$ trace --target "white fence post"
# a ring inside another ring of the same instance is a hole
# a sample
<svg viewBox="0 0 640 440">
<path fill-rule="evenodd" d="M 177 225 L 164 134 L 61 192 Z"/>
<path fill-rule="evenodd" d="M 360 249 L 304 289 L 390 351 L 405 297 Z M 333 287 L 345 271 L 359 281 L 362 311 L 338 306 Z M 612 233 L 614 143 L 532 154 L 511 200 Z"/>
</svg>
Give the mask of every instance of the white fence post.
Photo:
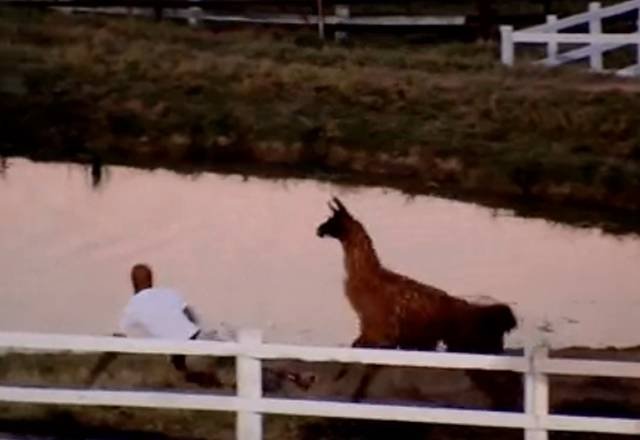
<svg viewBox="0 0 640 440">
<path fill-rule="evenodd" d="M 558 50 L 559 46 L 558 42 L 553 40 L 549 40 L 547 44 L 547 59 L 552 60 L 552 62 L 556 62 L 558 55 Z M 557 15 L 548 15 L 546 21 L 547 24 L 552 24 L 557 22 Z"/>
<path fill-rule="evenodd" d="M 55 9 L 59 11 L 64 14 L 71 15 L 73 12 L 73 8 L 71 7 L 56 7 Z"/>
<path fill-rule="evenodd" d="M 637 21 L 636 27 L 637 29 L 637 36 L 636 53 L 637 51 L 636 58 L 636 74 L 640 76 L 640 6 L 637 11 L 638 16 Z"/>
<path fill-rule="evenodd" d="M 503 25 L 505 26 L 500 26 L 501 38 L 501 60 L 502 64 L 510 66 L 514 65 L 514 56 L 515 48 L 514 50 L 513 31 L 513 26 Z"/>
<path fill-rule="evenodd" d="M 602 18 L 600 14 L 601 7 L 601 3 L 597 2 L 591 2 L 589 5 L 589 11 L 591 15 L 589 19 L 589 32 L 591 36 L 602 34 Z M 590 67 L 594 70 L 599 71 L 603 71 L 603 54 L 601 45 L 596 43 L 590 43 Z"/>
<path fill-rule="evenodd" d="M 195 27 L 199 26 L 202 18 L 203 12 L 202 8 L 198 7 L 191 7 L 188 9 L 187 16 L 188 24 L 193 27 Z"/>
<path fill-rule="evenodd" d="M 325 38 L 325 25 L 324 12 L 323 1 L 321 0 L 316 0 L 317 8 L 317 20 L 318 32 L 318 36 L 320 40 L 324 40 Z"/>
<path fill-rule="evenodd" d="M 534 428 L 525 430 L 525 440 L 548 440 L 548 433 L 546 429 L 541 426 L 541 419 L 548 415 L 549 411 L 549 389 L 548 376 L 544 373 L 540 373 L 538 366 L 540 360 L 548 357 L 548 348 L 545 346 L 537 346 L 532 348 L 528 348 L 526 354 L 529 364 L 529 368 L 525 376 L 525 413 L 534 417 Z"/>
<path fill-rule="evenodd" d="M 238 341 L 242 347 L 241 349 L 244 354 L 237 357 L 236 364 L 236 379 L 238 396 L 244 399 L 260 399 L 262 396 L 262 381 L 261 360 L 249 356 L 245 354 L 253 348 L 262 344 L 262 336 L 259 330 L 248 329 L 240 331 Z M 246 411 L 239 411 L 237 417 L 236 436 L 237 440 L 262 440 L 262 414 Z"/>
<path fill-rule="evenodd" d="M 349 5 L 335 5 L 334 13 L 337 19 L 337 23 L 340 24 L 341 19 L 350 19 L 350 9 Z M 348 40 L 348 32 L 344 31 L 335 31 L 334 37 L 336 42 L 342 42 Z"/>
</svg>

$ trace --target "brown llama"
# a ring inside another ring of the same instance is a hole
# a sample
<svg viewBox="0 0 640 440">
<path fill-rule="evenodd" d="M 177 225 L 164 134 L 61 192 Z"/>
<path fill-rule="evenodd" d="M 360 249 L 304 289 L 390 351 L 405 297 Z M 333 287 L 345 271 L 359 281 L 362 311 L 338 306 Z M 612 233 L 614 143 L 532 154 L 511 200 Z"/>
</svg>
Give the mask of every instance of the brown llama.
<svg viewBox="0 0 640 440">
<path fill-rule="evenodd" d="M 351 215 L 339 199 L 333 198 L 333 204 L 328 203 L 333 215 L 316 229 L 319 237 L 327 236 L 339 240 L 343 248 L 346 274 L 345 285 L 345 294 L 359 318 L 360 334 L 353 343 L 354 347 L 396 348 L 414 350 L 433 350 L 441 340 L 449 351 L 492 354 L 502 353 L 504 349 L 504 335 L 516 327 L 516 319 L 510 307 L 504 304 L 479 305 L 454 297 L 435 287 L 424 284 L 385 268 L 380 262 L 371 239 L 363 225 Z"/>
</svg>

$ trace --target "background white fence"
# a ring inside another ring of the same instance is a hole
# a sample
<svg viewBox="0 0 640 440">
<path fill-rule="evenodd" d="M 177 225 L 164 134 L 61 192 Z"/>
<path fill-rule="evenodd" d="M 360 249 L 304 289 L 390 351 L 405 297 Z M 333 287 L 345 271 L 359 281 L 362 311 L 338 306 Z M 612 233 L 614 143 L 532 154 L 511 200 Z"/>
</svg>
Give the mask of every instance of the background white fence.
<svg viewBox="0 0 640 440">
<path fill-rule="evenodd" d="M 349 5 L 335 5 L 333 15 L 324 15 L 321 0 L 318 0 L 318 14 L 259 14 L 225 14 L 204 12 L 201 8 L 196 6 L 185 9 L 179 9 L 163 8 L 163 17 L 179 20 L 185 20 L 192 26 L 210 23 L 266 24 L 283 25 L 312 25 L 317 27 L 319 37 L 323 40 L 325 36 L 324 25 L 356 27 L 360 26 L 390 26 L 394 27 L 413 26 L 464 26 L 467 21 L 466 15 L 371 15 L 353 16 Z M 153 12 L 147 8 L 105 7 L 59 7 L 58 9 L 67 13 L 79 12 L 84 13 L 96 13 L 109 15 L 152 16 Z M 344 39 L 347 35 L 346 31 L 338 31 L 335 39 Z"/>
<path fill-rule="evenodd" d="M 447 353 L 295 346 L 263 343 L 259 330 L 241 331 L 237 342 L 181 341 L 19 333 L 0 333 L 0 350 L 5 351 L 29 352 L 34 350 L 74 352 L 114 352 L 148 354 L 169 354 L 231 356 L 236 358 L 237 396 L 190 394 L 174 392 L 120 391 L 0 386 L 0 401 L 30 403 L 115 406 L 232 411 L 237 413 L 237 438 L 243 440 L 257 440 L 262 438 L 262 414 L 276 414 L 383 420 L 494 427 L 519 428 L 525 430 L 525 440 L 546 440 L 550 430 L 640 435 L 640 419 L 601 418 L 555 415 L 549 414 L 549 374 L 640 378 L 640 363 L 549 358 L 545 347 L 527 350 L 524 357 L 477 355 Z M 306 361 L 330 361 L 401 366 L 512 371 L 524 373 L 525 409 L 523 413 L 338 402 L 265 398 L 262 391 L 261 364 L 262 359 L 296 359 Z"/>
<path fill-rule="evenodd" d="M 555 66 L 588 58 L 590 67 L 594 71 L 605 71 L 603 63 L 603 54 L 608 51 L 620 48 L 627 45 L 635 46 L 635 62 L 623 68 L 616 69 L 614 73 L 623 76 L 640 76 L 640 0 L 631 0 L 622 3 L 606 7 L 602 7 L 600 3 L 596 2 L 591 3 L 587 12 L 559 19 L 554 15 L 548 15 L 546 23 L 525 29 L 514 31 L 512 26 L 501 26 L 501 59 L 503 64 L 513 65 L 515 60 L 515 49 L 517 43 L 541 43 L 546 45 L 546 57 L 538 62 L 548 66 Z M 636 33 L 602 33 L 602 27 L 603 19 L 631 13 L 635 11 L 638 15 Z M 580 25 L 588 25 L 588 33 L 562 33 L 560 32 Z M 566 51 L 560 52 L 560 44 L 585 45 L 578 48 L 573 47 Z"/>
</svg>

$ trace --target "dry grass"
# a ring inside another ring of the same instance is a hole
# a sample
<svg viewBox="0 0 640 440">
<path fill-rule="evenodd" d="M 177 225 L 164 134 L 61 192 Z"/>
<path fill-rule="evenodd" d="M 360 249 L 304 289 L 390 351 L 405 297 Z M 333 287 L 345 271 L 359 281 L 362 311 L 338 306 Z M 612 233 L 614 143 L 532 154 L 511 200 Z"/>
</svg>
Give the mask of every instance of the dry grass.
<svg viewBox="0 0 640 440">
<path fill-rule="evenodd" d="M 54 435 L 64 438 L 82 438 L 91 437 L 157 439 L 199 439 L 230 440 L 235 438 L 235 414 L 209 411 L 159 410 L 115 407 L 57 406 L 18 404 L 1 404 L 0 431 L 35 433 Z M 111 365 L 92 387 L 104 389 L 127 389 L 201 393 L 228 394 L 233 392 L 233 362 L 205 358 L 193 365 L 199 359 L 191 359 L 191 368 L 202 371 L 215 368 L 224 380 L 224 389 L 203 388 L 188 382 L 172 368 L 165 356 L 122 355 Z M 30 354 L 0 354 L 0 383 L 24 386 L 75 388 L 84 388 L 91 368 L 97 363 L 98 355 Z M 266 439 L 286 439 L 296 438 L 294 427 L 290 420 L 275 418 L 267 420 Z"/>
<path fill-rule="evenodd" d="M 0 432 L 8 432 L 45 435 L 49 438 L 74 439 L 98 438 L 107 439 L 189 439 L 230 440 L 235 438 L 235 414 L 208 411 L 158 410 L 119 407 L 55 406 L 1 403 L 0 408 Z M 265 436 L 267 440 L 377 439 L 400 438 L 410 440 L 462 440 L 471 438 L 483 440 L 514 440 L 523 438 L 520 431 L 483 428 L 340 420 L 305 417 L 265 416 Z M 201 387 L 187 382 L 171 366 L 166 356 L 121 355 L 94 384 L 93 388 L 123 390 L 148 390 L 216 394 L 233 394 L 234 364 L 232 359 L 189 358 L 188 363 L 192 370 L 204 372 L 215 369 L 225 385 L 221 388 Z M 432 405 L 473 408 L 484 409 L 482 393 L 475 389 L 461 371 L 449 370 L 384 367 L 370 388 L 370 397 L 377 402 L 428 402 Z M 552 376 L 550 401 L 552 413 L 633 418 L 640 414 L 640 380 Z M 363 367 L 352 365 L 341 381 L 336 381 L 336 372 L 342 370 L 343 364 L 282 361 L 267 361 L 264 372 L 266 396 L 330 400 L 341 400 L 357 387 Z M 92 354 L 26 354 L 8 353 L 0 355 L 0 385 L 72 388 L 84 388 L 91 368 L 96 364 L 97 356 Z M 586 348 L 563 349 L 552 355 L 559 357 L 639 361 L 640 349 L 636 348 L 595 350 Z M 316 379 L 309 390 L 302 390 L 285 381 L 278 381 L 274 372 L 312 373 Z M 617 437 L 608 435 L 554 433 L 551 439 L 582 440 L 612 439 Z"/>
</svg>

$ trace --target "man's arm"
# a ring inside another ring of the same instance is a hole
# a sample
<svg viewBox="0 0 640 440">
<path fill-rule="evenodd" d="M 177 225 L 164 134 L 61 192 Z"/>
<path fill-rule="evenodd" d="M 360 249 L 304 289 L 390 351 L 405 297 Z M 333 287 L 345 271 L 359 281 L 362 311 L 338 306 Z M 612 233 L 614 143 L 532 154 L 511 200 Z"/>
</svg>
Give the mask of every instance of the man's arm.
<svg viewBox="0 0 640 440">
<path fill-rule="evenodd" d="M 184 309 L 183 307 L 183 312 L 189 321 L 196 325 L 199 325 L 199 320 L 192 309 L 187 305 L 185 305 Z"/>
</svg>

